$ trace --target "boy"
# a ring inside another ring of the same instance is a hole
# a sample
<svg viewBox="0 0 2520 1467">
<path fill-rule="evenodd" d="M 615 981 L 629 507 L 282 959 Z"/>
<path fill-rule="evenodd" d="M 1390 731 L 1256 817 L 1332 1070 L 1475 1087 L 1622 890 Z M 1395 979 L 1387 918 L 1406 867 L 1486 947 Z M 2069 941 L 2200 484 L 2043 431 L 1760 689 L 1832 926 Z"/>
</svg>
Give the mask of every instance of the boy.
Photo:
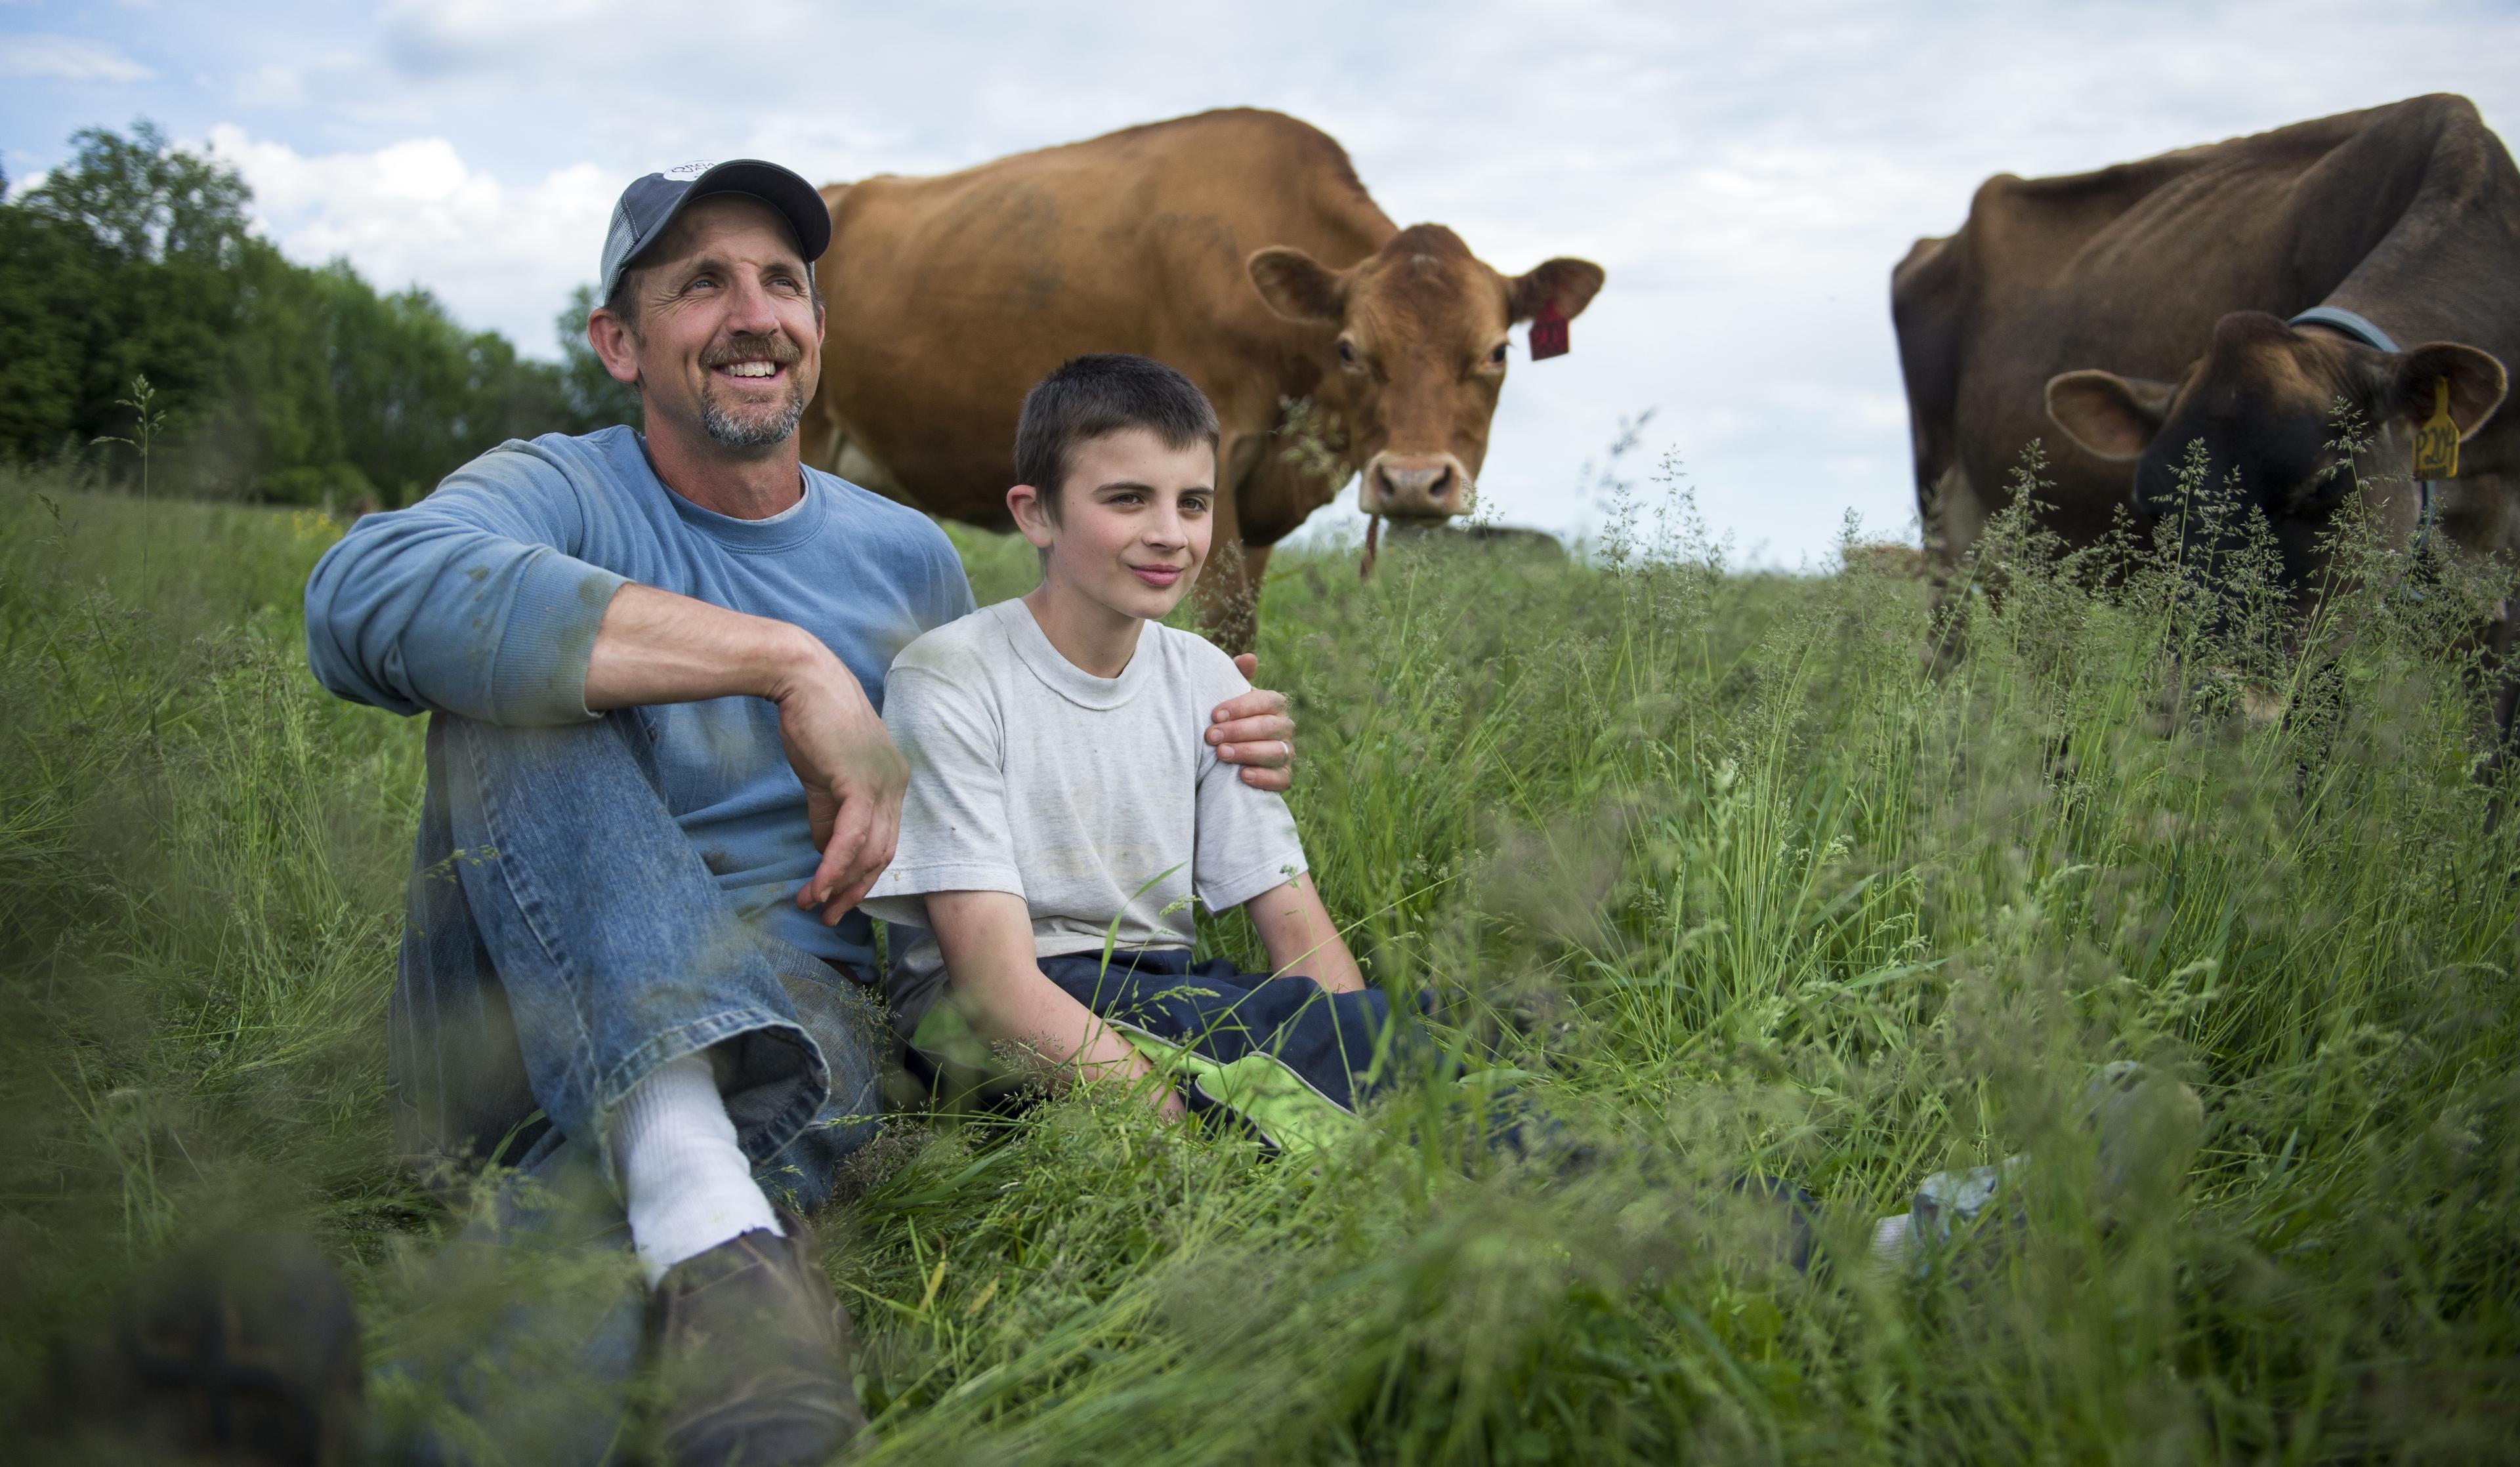
<svg viewBox="0 0 2520 1467">
<path fill-rule="evenodd" d="M 1282 1149 L 1309 1147 L 1332 1134 L 1366 1089 L 1389 1014 L 1383 995 L 1368 989 L 1308 878 L 1301 845 L 1282 799 L 1220 773 L 1183 711 L 1211 707 L 1242 687 L 1228 657 L 1198 638 L 1157 624 L 1192 587 L 1209 550 L 1217 420 L 1198 390 L 1172 369 L 1139 357 L 1105 355 L 1075 358 L 1034 387 L 1021 411 L 1010 512 L 1043 560 L 1038 588 L 923 635 L 901 651 L 888 674 L 885 727 L 913 766 L 896 857 L 863 905 L 895 927 L 888 993 L 901 1033 L 911 1036 L 942 997 L 986 1040 L 1023 1046 L 1053 1063 L 1057 1083 L 1105 1077 L 1140 1084 L 1167 1116 L 1183 1112 L 1170 1076 L 1191 1074 L 1197 1102 L 1235 1110 Z M 2104 1069 L 2083 1097 L 2084 1122 L 2099 1134 L 2104 1211 L 2139 1170 L 2161 1168 L 2158 1193 L 2182 1170 L 2198 1117 L 2185 1086 L 2148 1084 L 2143 1066 L 2121 1063 Z M 1885 1267 L 1913 1267 L 1979 1216 L 2004 1215 L 2020 1160 L 1927 1178 L 1912 1209 L 1874 1223 L 1872 1253 Z M 1259 930 L 1275 976 L 1238 974 L 1222 961 L 1190 968 L 1192 896 L 1212 911 L 1242 905 Z M 1523 1154 L 1534 1139 L 1561 1165 L 1582 1166 L 1590 1151 L 1557 1143 L 1546 1116 L 1512 1106 L 1493 1116 L 1492 1141 Z M 1781 1209 L 1785 1254 L 1799 1267 L 1810 1254 L 1809 1197 L 1786 1185 L 1741 1181 L 1732 1189 Z"/>
<path fill-rule="evenodd" d="M 1137 1082 L 1166 1116 L 1184 1111 L 1171 1077 L 1194 1075 L 1196 1104 L 1230 1103 L 1279 1144 L 1301 1143 L 1353 1107 L 1388 1012 L 1324 911 L 1283 800 L 1239 781 L 1197 737 L 1195 715 L 1244 684 L 1224 651 L 1160 622 L 1193 586 L 1210 551 L 1218 425 L 1212 406 L 1181 373 L 1142 357 L 1097 354 L 1068 361 L 1028 393 L 1019 422 L 1010 513 L 1042 558 L 1038 588 L 923 635 L 901 651 L 887 676 L 886 728 L 913 767 L 896 857 L 863 905 L 893 927 L 888 998 L 902 1035 L 916 1034 L 941 997 L 984 1040 L 1022 1047 L 1053 1063 L 1057 1086 L 1077 1078 Z M 1191 967 L 1192 899 L 1213 912 L 1242 906 L 1260 933 L 1273 975 L 1239 974 L 1224 961 Z"/>
</svg>

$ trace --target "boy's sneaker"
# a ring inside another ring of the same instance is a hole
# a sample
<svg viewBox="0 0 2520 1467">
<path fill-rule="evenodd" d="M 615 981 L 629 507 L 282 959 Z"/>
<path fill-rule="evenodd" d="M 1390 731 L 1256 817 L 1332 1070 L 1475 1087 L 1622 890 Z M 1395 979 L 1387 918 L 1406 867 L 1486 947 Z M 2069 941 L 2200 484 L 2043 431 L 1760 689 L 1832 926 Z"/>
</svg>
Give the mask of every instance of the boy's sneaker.
<svg viewBox="0 0 2520 1467">
<path fill-rule="evenodd" d="M 651 1325 L 663 1402 L 657 1427 L 667 1460 L 679 1467 L 780 1467 L 827 1462 L 842 1451 L 867 1424 L 852 1384 L 853 1328 L 811 1250 L 806 1224 L 783 1206 L 777 1210 L 786 1234 L 752 1230 L 674 1267 L 658 1281 L 651 1305 Z"/>
<path fill-rule="evenodd" d="M 319 1251 L 305 1239 L 263 1235 L 172 1257 L 145 1273 L 104 1327 L 65 1345 L 56 1356 L 53 1406 L 72 1457 L 102 1461 L 207 1461 L 323 1467 L 356 1460 L 364 1416 L 360 1329 L 346 1287 Z"/>
<path fill-rule="evenodd" d="M 2138 1210 L 2168 1198 L 2184 1177 L 2201 1134 L 2202 1106 L 2191 1088 L 2134 1060 L 2108 1063 L 2086 1088 L 2077 1108 L 2078 1122 L 2097 1137 L 2098 1161 L 2091 1203 L 2104 1229 L 2113 1228 Z M 1919 1184 L 1910 1212 L 1877 1220 L 1871 1243 L 1872 1257 L 1884 1269 L 1923 1271 L 1956 1235 L 1971 1232 L 2031 1164 L 2028 1155 L 2015 1155 L 1997 1165 L 1936 1174 Z M 2017 1206 L 2007 1223 L 2016 1230 L 2027 1222 Z"/>
</svg>

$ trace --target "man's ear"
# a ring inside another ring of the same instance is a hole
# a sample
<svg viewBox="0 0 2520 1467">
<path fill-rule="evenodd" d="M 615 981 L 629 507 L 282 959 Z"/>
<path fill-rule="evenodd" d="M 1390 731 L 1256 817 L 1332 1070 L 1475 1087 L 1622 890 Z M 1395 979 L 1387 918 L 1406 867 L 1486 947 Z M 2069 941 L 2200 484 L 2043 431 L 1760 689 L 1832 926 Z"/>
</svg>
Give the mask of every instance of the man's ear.
<svg viewBox="0 0 2520 1467">
<path fill-rule="evenodd" d="M 2507 374 L 2498 359 L 2472 346 L 2449 341 L 2422 344 L 2394 358 L 2381 358 L 2387 375 L 2381 399 L 2385 407 L 2417 425 L 2429 420 L 2435 410 L 2435 382 L 2449 382 L 2449 411 L 2462 440 L 2472 437 L 2493 416 L 2506 397 Z"/>
<path fill-rule="evenodd" d="M 1545 305 L 1553 305 L 1558 318 L 1570 321 L 1583 312 L 1606 281 L 1605 271 L 1597 264 L 1576 258 L 1554 257 L 1508 283 L 1508 323 L 1537 318 Z"/>
<path fill-rule="evenodd" d="M 2048 415 L 2081 447 L 2100 458 L 2118 463 L 2138 458 L 2159 430 L 2176 390 L 2176 383 L 2126 378 L 2098 370 L 2083 370 L 2057 375 L 2046 386 Z"/>
<path fill-rule="evenodd" d="M 616 380 L 626 384 L 636 384 L 640 377 L 637 359 L 638 339 L 634 329 L 607 308 L 599 307 L 589 315 L 586 331 L 588 342 L 608 374 Z"/>
<path fill-rule="evenodd" d="M 1017 484 L 1009 489 L 1006 500 L 1010 513 L 1018 531 L 1038 550 L 1046 550 L 1053 542 L 1055 534 L 1048 504 L 1038 489 L 1030 484 Z"/>
<path fill-rule="evenodd" d="M 1330 270 L 1302 250 L 1289 246 L 1272 246 L 1255 251 L 1247 261 L 1247 271 L 1264 301 L 1281 317 L 1296 322 L 1336 327 L 1344 320 L 1347 277 Z"/>
</svg>

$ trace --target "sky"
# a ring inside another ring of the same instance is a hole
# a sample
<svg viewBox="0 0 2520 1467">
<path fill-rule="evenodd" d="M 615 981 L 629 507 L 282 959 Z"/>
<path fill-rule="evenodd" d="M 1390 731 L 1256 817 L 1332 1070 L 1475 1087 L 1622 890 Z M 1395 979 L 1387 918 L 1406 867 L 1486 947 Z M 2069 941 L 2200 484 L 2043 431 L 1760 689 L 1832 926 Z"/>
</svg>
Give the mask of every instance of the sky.
<svg viewBox="0 0 2520 1467">
<path fill-rule="evenodd" d="M 1340 140 L 1390 217 L 1449 224 L 1489 263 L 1511 275 L 1559 253 L 1597 260 L 1609 278 L 1561 358 L 1533 364 L 1516 348 L 1480 490 L 1497 520 L 1580 535 L 1602 527 L 1601 470 L 1641 480 L 1669 461 L 1738 562 L 1790 567 L 1823 564 L 1853 512 L 1867 538 L 1914 540 L 1907 422 L 1887 310 L 1888 272 L 1917 237 L 1950 233 L 1988 175 L 2067 173 L 2435 90 L 2467 94 L 2498 132 L 2520 121 L 2520 0 L 2031 5 L 1451 0 L 1441 5 L 1159 0 L 1058 5 L 466 0 L 197 5 L 161 0 L 0 0 L 0 164 L 16 188 L 64 158 L 72 130 L 148 118 L 235 163 L 254 190 L 258 228 L 295 259 L 345 257 L 381 287 L 427 286 L 467 325 L 502 331 L 534 355 L 557 355 L 552 318 L 595 270 L 610 202 L 632 176 L 688 160 L 764 156 L 820 181 L 941 171 L 1213 106 L 1259 105 L 1301 116 Z M 1360 525 L 1351 496 L 1314 520 L 1325 533 Z M 1632 452 L 1612 462 L 1608 448 L 1647 412 Z"/>
</svg>

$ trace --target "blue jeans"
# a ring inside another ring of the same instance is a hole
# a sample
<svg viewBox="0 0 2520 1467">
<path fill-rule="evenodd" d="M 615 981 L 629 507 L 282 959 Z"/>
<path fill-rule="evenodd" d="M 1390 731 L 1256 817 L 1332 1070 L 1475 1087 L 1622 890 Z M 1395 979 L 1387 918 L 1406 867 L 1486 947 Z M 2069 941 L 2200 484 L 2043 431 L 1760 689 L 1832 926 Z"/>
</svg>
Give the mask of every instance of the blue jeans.
<svg viewBox="0 0 2520 1467">
<path fill-rule="evenodd" d="M 870 974 L 849 974 L 753 928 L 733 907 L 664 803 L 645 728 L 628 710 L 577 727 L 508 729 L 433 714 L 427 741 L 428 784 L 407 898 L 407 924 L 389 1020 L 391 1103 L 398 1150 L 428 1178 L 450 1183 L 484 1162 L 513 1167 L 519 1178 L 464 1241 L 622 1252 L 627 1237 L 602 1130 L 620 1098 L 662 1063 L 711 1049 L 730 1117 L 765 1189 L 807 1213 L 830 1198 L 840 1163 L 875 1134 L 879 1118 L 878 1060 L 889 1041 Z M 497 1338 L 462 1368 L 413 1367 L 484 1423 L 532 1423 L 535 1460 L 595 1461 L 609 1452 L 640 1349 L 645 1302 L 626 1267 L 608 1297 L 573 1303 L 568 1320 L 503 1318 L 493 1332 L 568 1336 L 579 1377 L 557 1393 L 518 1392 Z M 412 1444 L 422 1460 L 457 1455 L 441 1445 Z"/>
</svg>

